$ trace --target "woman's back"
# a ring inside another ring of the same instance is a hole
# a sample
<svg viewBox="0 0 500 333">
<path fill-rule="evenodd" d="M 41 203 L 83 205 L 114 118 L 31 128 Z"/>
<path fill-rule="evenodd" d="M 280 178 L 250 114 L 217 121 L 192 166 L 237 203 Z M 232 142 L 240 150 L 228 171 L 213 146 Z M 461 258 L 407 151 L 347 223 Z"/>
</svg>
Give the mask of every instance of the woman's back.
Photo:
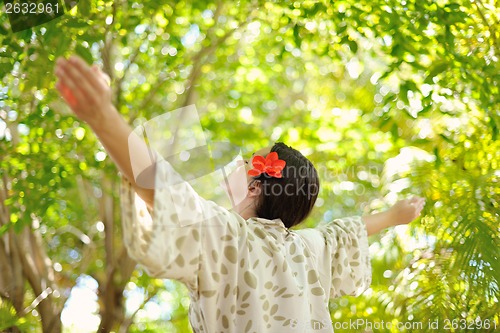
<svg viewBox="0 0 500 333">
<path fill-rule="evenodd" d="M 314 229 L 288 230 L 280 219 L 251 218 L 246 220 L 233 211 L 228 211 L 210 201 L 199 198 L 186 182 L 176 186 L 175 192 L 184 194 L 181 202 L 176 199 L 169 203 L 172 198 L 172 187 L 160 186 L 156 189 L 154 216 L 148 214 L 145 204 L 126 187 L 122 197 L 135 201 L 135 207 L 125 203 L 124 232 L 125 242 L 131 256 L 144 266 L 151 276 L 181 280 L 189 289 L 191 298 L 190 319 L 194 332 L 275 332 L 306 331 L 333 332 L 328 307 L 328 298 L 348 294 L 359 294 L 370 285 L 371 273 L 365 226 L 360 217 L 337 220 Z M 180 213 L 183 206 L 192 218 L 192 208 L 196 206 L 202 212 L 211 211 L 210 218 L 192 223 L 179 223 L 184 219 L 172 213 L 174 205 Z M 159 178 L 173 178 L 173 171 L 168 164 L 158 169 Z"/>
</svg>

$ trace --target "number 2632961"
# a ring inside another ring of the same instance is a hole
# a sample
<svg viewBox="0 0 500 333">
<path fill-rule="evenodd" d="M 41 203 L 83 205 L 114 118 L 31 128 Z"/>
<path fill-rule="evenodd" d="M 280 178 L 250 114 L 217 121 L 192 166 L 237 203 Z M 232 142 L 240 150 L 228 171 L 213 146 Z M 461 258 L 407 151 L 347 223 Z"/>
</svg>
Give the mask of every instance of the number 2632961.
<svg viewBox="0 0 500 333">
<path fill-rule="evenodd" d="M 7 14 L 19 14 L 23 15 L 36 14 L 58 14 L 60 9 L 58 2 L 54 4 L 52 3 L 33 3 L 35 2 L 28 3 L 5 3 L 5 9 Z"/>
</svg>

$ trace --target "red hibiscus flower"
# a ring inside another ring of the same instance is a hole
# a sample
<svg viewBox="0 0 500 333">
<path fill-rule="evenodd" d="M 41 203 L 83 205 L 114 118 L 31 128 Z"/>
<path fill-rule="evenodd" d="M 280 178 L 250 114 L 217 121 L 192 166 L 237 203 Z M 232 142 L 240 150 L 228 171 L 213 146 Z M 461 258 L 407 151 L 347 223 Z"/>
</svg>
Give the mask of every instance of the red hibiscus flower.
<svg viewBox="0 0 500 333">
<path fill-rule="evenodd" d="M 286 164 L 285 160 L 279 160 L 277 152 L 271 152 L 265 157 L 258 155 L 254 156 L 252 160 L 252 164 L 254 168 L 248 171 L 248 175 L 253 176 L 258 176 L 263 173 L 265 173 L 272 177 L 278 178 L 282 178 L 282 171 Z"/>
</svg>

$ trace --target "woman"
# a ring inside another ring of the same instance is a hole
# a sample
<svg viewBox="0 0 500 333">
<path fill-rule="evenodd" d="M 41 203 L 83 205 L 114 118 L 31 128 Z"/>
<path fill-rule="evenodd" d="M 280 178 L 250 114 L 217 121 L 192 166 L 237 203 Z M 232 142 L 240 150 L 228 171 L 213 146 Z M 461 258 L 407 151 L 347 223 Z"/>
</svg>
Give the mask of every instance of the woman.
<svg viewBox="0 0 500 333">
<path fill-rule="evenodd" d="M 194 332 L 289 332 L 293 329 L 299 332 L 333 332 L 328 306 L 328 299 L 345 295 L 359 295 L 371 284 L 371 272 L 367 236 L 391 226 L 408 223 L 415 219 L 423 208 L 424 199 L 418 198 L 400 201 L 387 211 L 369 216 L 340 219 L 312 228 L 289 230 L 305 219 L 312 209 L 319 190 L 319 181 L 315 167 L 299 152 L 281 143 L 257 151 L 250 160 L 245 161 L 247 167 L 246 194 L 232 210 L 227 210 L 198 196 L 188 183 L 174 180 L 179 177 L 168 162 L 161 160 L 154 167 L 155 189 L 145 189 L 136 184 L 128 146 L 132 131 L 111 103 L 111 91 L 104 75 L 97 67 L 89 67 L 78 56 L 68 59 L 57 59 L 56 74 L 59 80 L 55 86 L 77 116 L 89 124 L 134 190 L 124 187 L 123 198 L 135 201 L 135 205 L 124 207 L 124 237 L 130 256 L 139 262 L 151 276 L 181 280 L 190 290 L 191 303 L 189 316 Z"/>
</svg>

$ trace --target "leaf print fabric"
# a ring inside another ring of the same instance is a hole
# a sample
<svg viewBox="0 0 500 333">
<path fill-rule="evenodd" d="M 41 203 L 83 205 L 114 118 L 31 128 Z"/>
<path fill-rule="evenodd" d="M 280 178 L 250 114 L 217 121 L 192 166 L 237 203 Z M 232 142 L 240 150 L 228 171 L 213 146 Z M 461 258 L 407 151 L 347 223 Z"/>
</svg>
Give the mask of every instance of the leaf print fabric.
<svg viewBox="0 0 500 333">
<path fill-rule="evenodd" d="M 191 304 L 188 317 L 195 332 L 333 332 L 328 306 L 329 298 L 350 294 L 358 295 L 371 284 L 371 273 L 366 228 L 360 217 L 339 219 L 312 229 L 288 230 L 280 219 L 270 220 L 259 218 L 244 219 L 240 216 L 198 196 L 187 182 L 171 181 L 179 176 L 167 162 L 163 161 L 157 166 L 154 214 L 149 213 L 145 204 L 132 190 L 129 183 L 124 181 L 122 185 L 122 202 L 124 241 L 130 255 L 152 276 L 182 281 L 190 290 Z"/>
</svg>

